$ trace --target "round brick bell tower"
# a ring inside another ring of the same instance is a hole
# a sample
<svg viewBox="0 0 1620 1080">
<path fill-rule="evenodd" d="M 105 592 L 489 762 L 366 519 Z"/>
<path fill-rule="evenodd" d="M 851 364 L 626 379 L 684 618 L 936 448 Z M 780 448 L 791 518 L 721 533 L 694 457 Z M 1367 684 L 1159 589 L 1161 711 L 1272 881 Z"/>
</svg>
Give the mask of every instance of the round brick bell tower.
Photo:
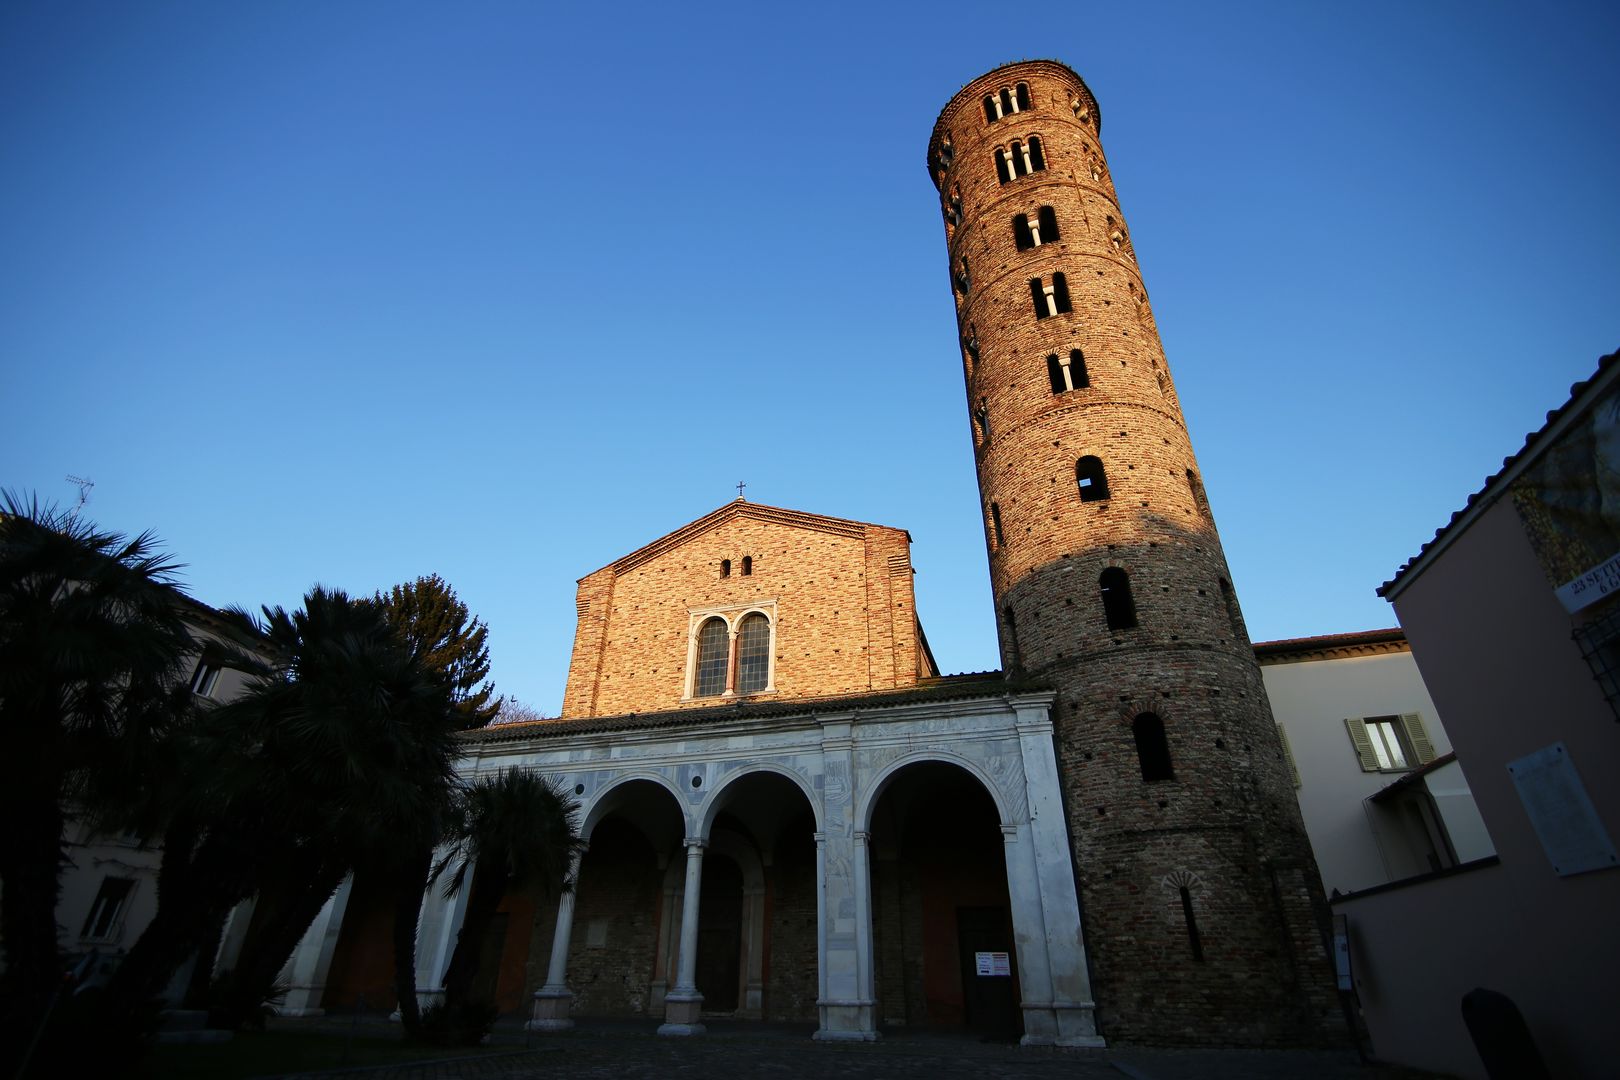
<svg viewBox="0 0 1620 1080">
<path fill-rule="evenodd" d="M 1326 910 L 1285 758 L 1239 609 L 1123 215 L 1099 139 L 1100 111 L 1083 79 L 1061 62 L 1029 61 L 1001 67 L 965 85 L 942 110 L 929 142 L 928 169 L 941 195 L 1004 670 L 1060 691 L 1052 713 L 1101 1031 L 1110 1040 L 1258 1045 L 1313 1043 L 1336 1038 L 1343 1027 L 1323 937 Z"/>
</svg>

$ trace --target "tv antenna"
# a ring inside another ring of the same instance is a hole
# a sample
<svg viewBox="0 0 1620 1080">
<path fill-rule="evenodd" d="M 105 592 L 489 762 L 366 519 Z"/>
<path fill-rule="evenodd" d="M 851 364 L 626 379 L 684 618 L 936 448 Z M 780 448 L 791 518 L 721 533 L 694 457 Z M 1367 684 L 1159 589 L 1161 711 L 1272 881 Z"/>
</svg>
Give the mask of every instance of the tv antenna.
<svg viewBox="0 0 1620 1080">
<path fill-rule="evenodd" d="M 69 518 L 76 518 L 89 499 L 89 492 L 95 485 L 93 480 L 69 474 L 66 478 L 67 481 L 78 486 L 79 490 L 77 502 L 70 514 Z"/>
</svg>

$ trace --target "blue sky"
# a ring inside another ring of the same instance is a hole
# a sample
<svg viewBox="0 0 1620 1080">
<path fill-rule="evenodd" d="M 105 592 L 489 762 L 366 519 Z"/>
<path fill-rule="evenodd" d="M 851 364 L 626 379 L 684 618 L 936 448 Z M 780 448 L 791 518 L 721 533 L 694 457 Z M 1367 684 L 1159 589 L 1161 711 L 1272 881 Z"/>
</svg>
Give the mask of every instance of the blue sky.
<svg viewBox="0 0 1620 1080">
<path fill-rule="evenodd" d="M 0 485 L 72 503 L 71 473 L 95 480 L 87 513 L 108 529 L 156 532 L 187 565 L 186 586 L 209 604 L 293 604 L 316 581 L 362 593 L 437 571 L 490 626 L 496 686 L 548 712 L 559 707 L 573 629 L 574 579 L 726 502 L 742 479 L 752 500 L 910 529 L 921 615 L 943 669 L 983 670 L 999 663 L 941 225 L 923 159 L 934 116 L 961 84 L 1001 62 L 1051 56 L 1076 67 L 1100 99 L 1105 146 L 1252 635 L 1264 639 L 1391 626 L 1394 613 L 1373 593 L 1620 341 L 1620 101 L 1612 77 L 1620 14 L 1614 4 L 1104 5 L 611 5 L 197 2 L 124 4 L 11 3 L 0 10 L 0 377 L 8 407 L 0 435 Z"/>
</svg>

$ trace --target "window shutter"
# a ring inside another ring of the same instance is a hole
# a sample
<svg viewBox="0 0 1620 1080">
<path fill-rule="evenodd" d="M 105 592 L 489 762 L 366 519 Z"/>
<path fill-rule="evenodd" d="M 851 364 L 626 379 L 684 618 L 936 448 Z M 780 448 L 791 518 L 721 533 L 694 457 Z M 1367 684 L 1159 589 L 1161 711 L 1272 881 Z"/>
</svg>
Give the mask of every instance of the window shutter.
<svg viewBox="0 0 1620 1080">
<path fill-rule="evenodd" d="M 1377 757 L 1365 728 L 1365 722 L 1359 718 L 1346 718 L 1345 723 L 1360 762 L 1361 770 L 1367 772 L 1376 772 L 1380 771 Z"/>
<path fill-rule="evenodd" d="M 1297 789 L 1303 785 L 1283 724 L 1277 722 L 1276 726 L 1280 744 L 1286 761 L 1292 773 L 1294 785 Z"/>
<path fill-rule="evenodd" d="M 1419 713 L 1409 713 L 1400 715 L 1400 720 L 1415 757 L 1415 765 L 1420 766 L 1430 763 L 1436 756 L 1434 747 L 1424 728 Z"/>
</svg>

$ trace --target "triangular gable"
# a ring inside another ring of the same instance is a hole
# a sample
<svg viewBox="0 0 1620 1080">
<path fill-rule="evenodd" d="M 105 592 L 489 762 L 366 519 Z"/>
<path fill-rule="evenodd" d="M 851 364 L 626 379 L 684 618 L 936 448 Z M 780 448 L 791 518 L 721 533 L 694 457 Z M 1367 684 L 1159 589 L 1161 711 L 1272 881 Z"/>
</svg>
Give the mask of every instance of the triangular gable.
<svg viewBox="0 0 1620 1080">
<path fill-rule="evenodd" d="M 706 532 L 738 519 L 743 518 L 853 538 L 863 538 L 869 528 L 886 528 L 873 524 L 831 517 L 740 500 L 735 500 L 609 564 L 615 575 L 621 575 Z"/>
</svg>

